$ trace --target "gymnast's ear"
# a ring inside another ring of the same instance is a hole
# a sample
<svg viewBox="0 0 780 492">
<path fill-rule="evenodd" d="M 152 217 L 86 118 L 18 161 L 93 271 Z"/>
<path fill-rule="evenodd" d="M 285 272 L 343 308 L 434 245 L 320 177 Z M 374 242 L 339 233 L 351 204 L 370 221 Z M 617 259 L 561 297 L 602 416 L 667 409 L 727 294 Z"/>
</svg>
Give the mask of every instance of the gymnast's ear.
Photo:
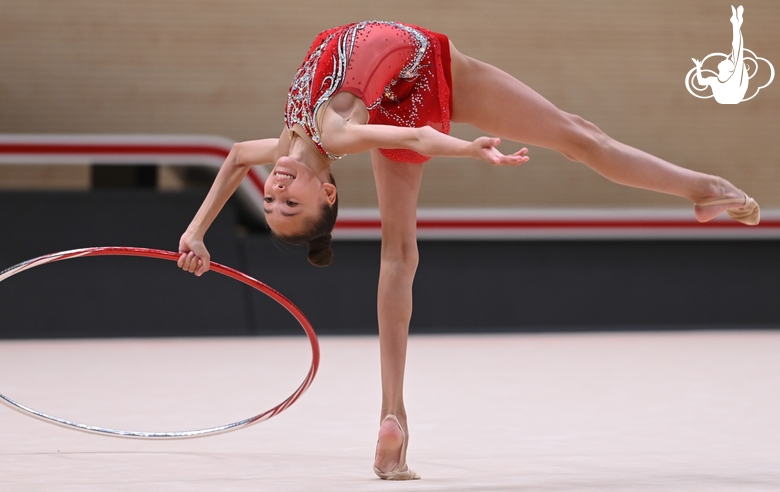
<svg viewBox="0 0 780 492">
<path fill-rule="evenodd" d="M 326 202 L 332 206 L 336 202 L 337 198 L 337 189 L 335 185 L 330 183 L 323 183 L 322 186 L 326 196 Z"/>
</svg>

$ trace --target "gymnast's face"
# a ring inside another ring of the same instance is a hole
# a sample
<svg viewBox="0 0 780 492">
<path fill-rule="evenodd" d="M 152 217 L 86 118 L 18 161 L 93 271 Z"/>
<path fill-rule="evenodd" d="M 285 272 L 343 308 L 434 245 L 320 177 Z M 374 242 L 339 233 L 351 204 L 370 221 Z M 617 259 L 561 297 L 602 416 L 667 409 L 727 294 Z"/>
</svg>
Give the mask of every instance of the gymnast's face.
<svg viewBox="0 0 780 492">
<path fill-rule="evenodd" d="M 320 216 L 322 207 L 327 203 L 332 205 L 336 198 L 336 187 L 328 182 L 324 182 L 309 168 L 297 160 L 288 156 L 284 156 L 277 161 L 265 184 L 264 191 L 264 210 L 269 227 L 278 235 L 283 237 L 296 235 L 302 232 Z"/>
</svg>

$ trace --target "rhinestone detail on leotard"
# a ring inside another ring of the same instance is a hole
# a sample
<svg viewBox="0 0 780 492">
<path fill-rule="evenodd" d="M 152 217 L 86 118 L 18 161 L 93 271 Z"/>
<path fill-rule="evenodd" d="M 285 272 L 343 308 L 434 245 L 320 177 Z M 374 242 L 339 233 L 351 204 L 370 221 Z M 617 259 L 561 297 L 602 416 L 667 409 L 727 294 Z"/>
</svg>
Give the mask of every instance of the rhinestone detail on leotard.
<svg viewBox="0 0 780 492">
<path fill-rule="evenodd" d="M 431 79 L 435 79 L 436 67 L 431 67 L 431 40 L 430 35 L 417 28 L 394 22 L 376 21 L 366 21 L 325 31 L 319 35 L 306 58 L 294 77 L 288 96 L 285 114 L 286 127 L 291 130 L 296 123 L 301 126 L 323 155 L 330 159 L 338 159 L 344 156 L 331 153 L 322 147 L 320 134 L 317 124 L 317 113 L 324 104 L 343 87 L 354 51 L 359 45 L 362 36 L 367 36 L 371 28 L 378 26 L 391 27 L 407 35 L 413 46 L 413 53 L 403 67 L 389 82 L 381 93 L 369 100 L 362 99 L 370 113 L 370 122 L 389 124 L 412 127 L 429 122 L 420 122 L 420 111 L 425 99 L 420 92 L 430 92 Z M 395 109 L 402 107 L 391 104 L 399 102 L 398 89 L 402 83 L 414 85 L 401 111 Z M 446 132 L 449 128 L 448 108 L 441 108 L 447 119 L 440 129 Z"/>
</svg>

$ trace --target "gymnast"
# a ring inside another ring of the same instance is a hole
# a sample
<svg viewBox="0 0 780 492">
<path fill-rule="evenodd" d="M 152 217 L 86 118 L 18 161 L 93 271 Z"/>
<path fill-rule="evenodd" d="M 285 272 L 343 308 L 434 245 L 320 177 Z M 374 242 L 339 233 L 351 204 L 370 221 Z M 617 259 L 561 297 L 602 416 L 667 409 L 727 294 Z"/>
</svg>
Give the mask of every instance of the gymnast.
<svg viewBox="0 0 780 492">
<path fill-rule="evenodd" d="M 252 165 L 275 164 L 265 184 L 264 210 L 271 233 L 292 244 L 308 245 L 308 260 L 316 266 L 327 266 L 332 261 L 331 236 L 338 208 L 338 192 L 329 168 L 343 155 L 370 151 L 381 217 L 382 241 L 378 299 L 378 323 L 380 343 L 382 399 L 374 471 L 381 479 L 404 480 L 420 478 L 405 464 L 409 435 L 403 397 L 403 386 L 409 324 L 412 310 L 412 285 L 418 263 L 416 236 L 416 205 L 425 161 L 434 156 L 467 157 L 499 166 L 521 166 L 529 160 L 527 148 L 506 156 L 497 150 L 501 138 L 552 149 L 619 184 L 680 196 L 693 201 L 696 219 L 704 223 L 725 212 L 738 221 L 754 226 L 759 220 L 758 204 L 725 179 L 685 169 L 616 141 L 585 119 L 562 111 L 511 75 L 459 52 L 445 36 L 419 27 L 393 22 L 368 21 L 335 28 L 320 33 L 293 79 L 287 99 L 284 128 L 280 137 L 234 144 L 202 205 L 180 240 L 178 267 L 199 276 L 209 269 L 210 256 L 203 242 L 206 231 Z M 449 136 L 450 121 L 469 123 L 489 135 L 470 142 Z"/>
</svg>

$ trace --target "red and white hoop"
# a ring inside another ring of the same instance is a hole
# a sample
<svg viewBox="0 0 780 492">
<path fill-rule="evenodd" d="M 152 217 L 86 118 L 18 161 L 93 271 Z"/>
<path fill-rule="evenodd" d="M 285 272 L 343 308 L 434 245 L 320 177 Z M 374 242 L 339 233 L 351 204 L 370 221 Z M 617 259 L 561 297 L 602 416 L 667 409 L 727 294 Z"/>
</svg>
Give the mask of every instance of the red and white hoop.
<svg viewBox="0 0 780 492">
<path fill-rule="evenodd" d="M 45 421 L 69 428 L 97 434 L 119 437 L 145 439 L 180 439 L 209 436 L 239 429 L 268 419 L 282 412 L 294 403 L 309 387 L 313 381 L 318 369 L 320 357 L 320 351 L 317 337 L 311 324 L 299 308 L 283 295 L 264 283 L 238 271 L 211 261 L 211 270 L 243 283 L 265 294 L 277 302 L 290 312 L 300 324 L 308 336 L 312 352 L 312 360 L 310 368 L 303 382 L 292 395 L 271 409 L 240 421 L 214 427 L 190 431 L 170 432 L 153 432 L 131 431 L 103 428 L 70 421 L 35 410 L 0 394 L 0 401 L 23 413 Z M 162 250 L 128 247 L 94 247 L 54 253 L 23 262 L 0 272 L 0 281 L 29 269 L 49 263 L 75 258 L 94 256 L 130 256 L 147 257 L 175 261 L 179 260 L 180 254 Z"/>
</svg>

